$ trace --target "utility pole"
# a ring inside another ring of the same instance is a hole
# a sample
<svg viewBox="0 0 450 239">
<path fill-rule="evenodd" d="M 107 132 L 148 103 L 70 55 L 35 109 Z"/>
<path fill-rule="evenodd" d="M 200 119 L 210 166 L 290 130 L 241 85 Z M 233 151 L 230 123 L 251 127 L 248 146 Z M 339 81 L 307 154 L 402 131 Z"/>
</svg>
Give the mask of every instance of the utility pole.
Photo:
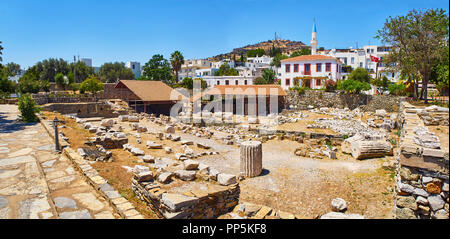
<svg viewBox="0 0 450 239">
<path fill-rule="evenodd" d="M 76 60 L 76 56 L 74 56 L 74 82 L 77 83 L 76 70 L 76 64 L 77 64 Z"/>
</svg>

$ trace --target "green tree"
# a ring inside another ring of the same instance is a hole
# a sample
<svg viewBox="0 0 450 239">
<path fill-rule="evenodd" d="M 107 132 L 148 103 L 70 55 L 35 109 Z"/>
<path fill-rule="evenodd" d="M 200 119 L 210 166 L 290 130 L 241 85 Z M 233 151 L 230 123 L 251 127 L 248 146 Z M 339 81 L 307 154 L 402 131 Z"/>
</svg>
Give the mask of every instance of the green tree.
<svg viewBox="0 0 450 239">
<path fill-rule="evenodd" d="M 247 57 L 260 57 L 264 55 L 266 55 L 266 53 L 264 49 L 259 48 L 257 49 L 248 50 L 247 53 Z"/>
<path fill-rule="evenodd" d="M 230 67 L 228 63 L 224 63 L 219 67 L 218 71 L 215 72 L 215 76 L 235 76 L 239 75 L 238 71 L 235 69 Z"/>
<path fill-rule="evenodd" d="M 125 67 L 125 64 L 122 62 L 116 62 L 112 63 L 106 63 L 101 66 L 98 73 L 98 76 L 101 81 L 107 83 L 115 83 L 119 81 L 120 80 L 131 80 L 135 79 L 134 73 L 133 73 L 131 69 Z"/>
<path fill-rule="evenodd" d="M 82 93 L 89 92 L 94 94 L 95 97 L 96 95 L 96 94 L 104 89 L 104 86 L 102 82 L 97 79 L 98 78 L 94 76 L 90 76 L 84 81 L 80 84 L 80 92 Z"/>
<path fill-rule="evenodd" d="M 6 64 L 5 69 L 6 67 L 6 71 L 8 75 L 9 76 L 15 76 L 19 74 L 20 74 L 20 65 L 13 62 L 9 62 L 11 63 Z"/>
<path fill-rule="evenodd" d="M 356 81 L 369 83 L 371 82 L 371 78 L 369 74 L 366 69 L 359 67 L 358 68 L 354 70 L 348 75 L 348 79 L 351 79 Z"/>
<path fill-rule="evenodd" d="M 268 84 L 273 84 L 276 78 L 276 72 L 273 70 L 269 68 L 265 69 L 264 69 L 262 73 L 262 77 L 267 83 Z"/>
<path fill-rule="evenodd" d="M 186 77 L 182 80 L 181 85 L 181 86 L 187 89 L 193 89 L 193 79 L 190 77 Z"/>
<path fill-rule="evenodd" d="M 71 63 L 70 66 L 71 72 L 66 76 L 70 77 L 69 76 L 73 78 L 73 82 L 78 83 L 80 83 L 87 79 L 89 76 L 95 74 L 94 68 L 87 65 L 83 62 L 82 61 L 78 61 L 75 63 Z"/>
<path fill-rule="evenodd" d="M 192 79 L 191 77 L 185 77 L 182 81 L 180 85 L 184 88 L 189 89 L 193 89 L 195 81 L 200 80 L 202 90 L 203 88 L 204 90 L 207 86 L 207 82 L 201 78 Z"/>
<path fill-rule="evenodd" d="M 443 48 L 441 53 L 442 55 L 442 59 L 439 63 L 434 66 L 432 72 L 431 76 L 431 80 L 437 87 L 440 93 L 443 94 L 448 93 L 449 87 L 449 49 L 448 44 L 447 46 Z"/>
<path fill-rule="evenodd" d="M 67 86 L 68 86 L 73 83 L 73 76 L 66 76 L 61 73 L 57 73 L 55 77 L 55 83 L 61 87 L 65 90 Z M 70 75 L 70 73 L 68 74 Z"/>
<path fill-rule="evenodd" d="M 262 77 L 257 77 L 253 82 L 254 85 L 262 85 L 267 84 L 267 81 Z"/>
<path fill-rule="evenodd" d="M 281 67 L 281 60 L 288 59 L 289 57 L 285 55 L 279 54 L 278 54 L 274 56 L 270 65 L 272 66 Z"/>
<path fill-rule="evenodd" d="M 17 86 L 17 91 L 21 93 L 38 93 L 41 88 L 42 84 L 42 82 L 47 82 L 48 84 L 48 81 L 43 81 L 39 80 L 39 73 L 36 68 L 37 67 L 32 67 L 26 71 L 23 76 L 19 78 Z"/>
<path fill-rule="evenodd" d="M 0 96 L 3 97 L 7 97 L 12 93 L 15 91 L 15 82 L 12 81 L 8 79 L 9 77 L 7 68 L 0 64 Z"/>
<path fill-rule="evenodd" d="M 3 59 L 2 58 L 2 53 L 4 48 L 2 46 L 2 41 L 0 41 L 0 61 L 1 63 Z"/>
<path fill-rule="evenodd" d="M 38 73 L 38 79 L 39 81 L 43 81 L 54 82 L 56 74 L 61 73 L 64 75 L 66 75 L 70 72 L 70 68 L 68 63 L 62 59 L 49 58 L 49 59 L 44 60 L 41 62 L 36 63 L 33 67 L 35 69 L 32 69 Z"/>
<path fill-rule="evenodd" d="M 309 48 L 302 48 L 302 49 L 298 51 L 294 51 L 290 56 L 290 58 L 303 55 L 311 55 L 311 49 Z"/>
<path fill-rule="evenodd" d="M 28 122 L 35 122 L 39 120 L 35 113 L 40 113 L 40 109 L 36 104 L 34 100 L 29 94 L 24 94 L 19 98 L 18 103 L 18 107 L 21 113 L 21 117 L 23 121 Z"/>
<path fill-rule="evenodd" d="M 282 50 L 280 48 L 276 48 L 274 45 L 274 44 L 273 42 L 272 47 L 269 51 L 269 56 L 274 57 L 277 55 L 281 55 L 282 54 Z"/>
<path fill-rule="evenodd" d="M 184 58 L 180 51 L 175 51 L 175 52 L 171 54 L 170 62 L 172 66 L 172 69 L 175 71 L 176 81 L 178 81 L 179 72 L 181 69 L 181 67 L 184 63 Z"/>
<path fill-rule="evenodd" d="M 378 31 L 376 38 L 380 39 L 386 44 L 393 47 L 389 54 L 384 60 L 390 68 L 395 68 L 407 75 L 413 75 L 418 72 L 422 79 L 421 99 L 428 103 L 427 91 L 427 87 L 430 80 L 433 67 L 442 59 L 442 49 L 448 46 L 449 36 L 449 20 L 448 13 L 442 9 L 429 9 L 425 10 L 412 10 L 405 16 L 389 17 L 386 21 L 382 29 Z"/>
<path fill-rule="evenodd" d="M 349 93 L 359 93 L 362 91 L 366 91 L 371 89 L 371 87 L 369 83 L 362 81 L 350 79 L 346 79 L 348 80 L 339 81 L 337 85 L 337 88 L 340 90 L 344 90 Z"/>
<path fill-rule="evenodd" d="M 171 65 L 168 60 L 163 57 L 162 55 L 158 54 L 156 54 L 144 65 L 143 70 L 144 70 L 143 74 L 146 79 L 153 81 L 161 81 L 168 84 L 172 84 L 173 83 L 173 79 Z"/>
<path fill-rule="evenodd" d="M 399 95 L 397 96 L 405 95 L 406 93 L 406 89 L 405 85 L 401 84 L 391 84 L 388 86 L 388 90 L 391 95 Z"/>
</svg>

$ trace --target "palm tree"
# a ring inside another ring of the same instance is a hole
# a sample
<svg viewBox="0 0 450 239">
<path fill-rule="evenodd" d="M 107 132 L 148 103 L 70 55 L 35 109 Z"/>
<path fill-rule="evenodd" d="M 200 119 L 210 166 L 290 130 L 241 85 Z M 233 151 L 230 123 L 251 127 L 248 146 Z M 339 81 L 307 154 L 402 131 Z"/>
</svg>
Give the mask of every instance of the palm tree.
<svg viewBox="0 0 450 239">
<path fill-rule="evenodd" d="M 184 58 L 180 51 L 176 51 L 171 54 L 171 56 L 170 60 L 173 70 L 175 71 L 176 77 L 176 82 L 178 82 L 178 73 L 181 69 L 181 67 L 184 63 Z"/>
</svg>

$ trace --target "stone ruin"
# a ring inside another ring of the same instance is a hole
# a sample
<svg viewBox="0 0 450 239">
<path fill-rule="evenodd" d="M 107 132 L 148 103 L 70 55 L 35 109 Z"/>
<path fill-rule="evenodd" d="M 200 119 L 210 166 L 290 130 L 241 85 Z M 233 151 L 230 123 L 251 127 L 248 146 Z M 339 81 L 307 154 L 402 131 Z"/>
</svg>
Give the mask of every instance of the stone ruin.
<svg viewBox="0 0 450 239">
<path fill-rule="evenodd" d="M 398 152 L 396 157 L 395 174 L 395 198 L 394 217 L 400 219 L 413 219 L 420 218 L 427 219 L 431 218 L 440 219 L 449 219 L 449 157 L 448 153 L 441 150 L 439 139 L 426 127 L 425 119 L 419 115 L 424 111 L 419 109 L 406 102 L 402 102 L 400 109 L 400 115 L 398 124 L 402 126 L 401 137 Z"/>
</svg>

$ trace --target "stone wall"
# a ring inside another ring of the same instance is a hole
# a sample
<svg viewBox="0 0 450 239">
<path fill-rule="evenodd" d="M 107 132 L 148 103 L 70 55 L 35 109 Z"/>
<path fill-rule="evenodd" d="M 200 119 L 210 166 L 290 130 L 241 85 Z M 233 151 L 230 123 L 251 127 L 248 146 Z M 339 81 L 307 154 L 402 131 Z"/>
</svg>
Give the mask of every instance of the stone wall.
<svg viewBox="0 0 450 239">
<path fill-rule="evenodd" d="M 429 125 L 435 126 L 440 125 L 445 126 L 449 126 L 449 108 L 441 107 L 439 107 L 435 105 L 423 109 L 417 110 L 417 113 L 419 117 L 423 120 L 424 124 L 428 126 Z"/>
<path fill-rule="evenodd" d="M 139 199 L 145 202 L 159 213 L 163 218 L 170 219 L 210 219 L 215 218 L 230 211 L 238 204 L 240 189 L 238 183 L 227 186 L 224 186 L 211 183 L 205 184 L 203 185 L 203 189 L 196 189 L 192 188 L 183 193 L 167 191 L 171 189 L 161 189 L 164 185 L 156 181 L 142 182 L 133 179 L 132 184 L 132 189 Z M 184 188 L 190 188 L 185 185 Z"/>
<path fill-rule="evenodd" d="M 110 105 L 105 102 L 93 102 L 89 103 L 53 103 L 42 106 L 42 110 L 54 112 L 53 111 L 58 112 L 62 114 L 75 114 L 79 117 L 101 117 L 112 118 L 117 117 L 122 114 L 126 114 L 127 112 L 116 111 L 112 110 Z"/>
<path fill-rule="evenodd" d="M 425 219 L 432 218 L 449 219 L 449 159 L 448 152 L 443 152 L 440 148 L 440 143 L 438 138 L 430 132 L 418 115 L 419 110 L 407 102 L 403 102 L 400 107 L 398 123 L 402 129 L 398 152 L 396 157 L 395 196 L 394 217 L 400 219 L 411 219 L 416 218 Z"/>
<path fill-rule="evenodd" d="M 384 109 L 389 112 L 396 112 L 401 101 L 405 99 L 404 97 L 400 97 L 388 95 L 377 95 L 355 94 L 347 94 L 341 91 L 335 92 L 327 92 L 320 90 L 308 90 L 303 94 L 299 96 L 298 92 L 288 90 L 287 103 L 288 109 L 296 109 L 303 110 L 308 109 L 308 106 L 312 106 L 315 108 L 327 107 L 332 108 L 348 108 L 352 110 L 360 106 L 363 111 L 373 111 L 380 109 Z"/>
<path fill-rule="evenodd" d="M 88 94 L 84 95 L 79 95 L 75 96 L 71 95 L 65 96 L 61 95 L 43 94 L 33 94 L 32 97 L 35 101 L 37 105 L 42 105 L 52 103 L 71 103 L 92 102 L 96 102 L 96 98 L 91 95 Z"/>
</svg>

